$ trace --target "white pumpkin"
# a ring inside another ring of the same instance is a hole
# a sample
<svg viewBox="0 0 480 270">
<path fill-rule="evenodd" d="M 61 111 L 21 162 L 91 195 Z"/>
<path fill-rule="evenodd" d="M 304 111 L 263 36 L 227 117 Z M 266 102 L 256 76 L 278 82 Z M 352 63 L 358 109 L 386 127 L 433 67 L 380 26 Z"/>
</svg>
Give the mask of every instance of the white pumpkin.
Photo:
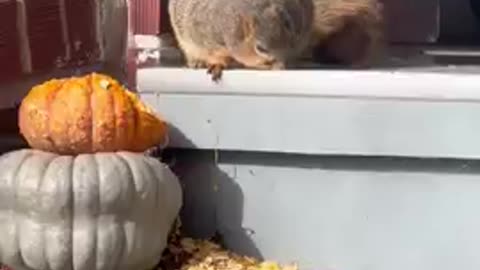
<svg viewBox="0 0 480 270">
<path fill-rule="evenodd" d="M 7 153 L 0 157 L 0 261 L 17 270 L 24 269 L 49 270 L 144 270 L 151 269 L 159 260 L 162 252 L 166 246 L 168 234 L 180 210 L 182 199 L 181 187 L 177 179 L 166 165 L 153 158 L 140 154 L 126 152 L 87 154 L 76 156 L 65 156 L 29 149 Z"/>
</svg>

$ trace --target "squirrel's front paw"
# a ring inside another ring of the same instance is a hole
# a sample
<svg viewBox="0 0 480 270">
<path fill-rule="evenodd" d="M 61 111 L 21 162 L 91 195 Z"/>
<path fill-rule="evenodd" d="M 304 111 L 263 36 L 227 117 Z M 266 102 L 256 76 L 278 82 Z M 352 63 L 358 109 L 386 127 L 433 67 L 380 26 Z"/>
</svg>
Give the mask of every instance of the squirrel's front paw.
<svg viewBox="0 0 480 270">
<path fill-rule="evenodd" d="M 196 69 L 205 68 L 207 67 L 206 63 L 203 61 L 195 59 L 191 59 L 187 60 L 187 67 L 190 68 Z"/>
<path fill-rule="evenodd" d="M 217 82 L 221 79 L 224 67 L 223 65 L 219 64 L 208 64 L 207 67 L 207 74 L 211 75 L 212 81 Z"/>
</svg>

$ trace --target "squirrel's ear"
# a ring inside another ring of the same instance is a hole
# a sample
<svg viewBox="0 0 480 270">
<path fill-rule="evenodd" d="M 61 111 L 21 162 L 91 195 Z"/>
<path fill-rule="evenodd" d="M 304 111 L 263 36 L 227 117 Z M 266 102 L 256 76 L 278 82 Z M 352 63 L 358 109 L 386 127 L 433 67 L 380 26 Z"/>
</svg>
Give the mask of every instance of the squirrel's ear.
<svg viewBox="0 0 480 270">
<path fill-rule="evenodd" d="M 244 39 L 253 38 L 254 34 L 254 25 L 253 18 L 249 16 L 240 15 L 242 16 L 240 18 Z"/>
</svg>

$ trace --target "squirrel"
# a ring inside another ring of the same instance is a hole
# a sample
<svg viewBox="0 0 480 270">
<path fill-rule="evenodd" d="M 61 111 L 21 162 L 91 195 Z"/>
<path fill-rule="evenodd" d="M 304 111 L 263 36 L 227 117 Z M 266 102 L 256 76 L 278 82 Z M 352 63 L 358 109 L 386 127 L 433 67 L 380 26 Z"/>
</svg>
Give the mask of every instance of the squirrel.
<svg viewBox="0 0 480 270">
<path fill-rule="evenodd" d="M 239 64 L 249 68 L 262 69 L 284 69 L 288 61 L 302 54 L 310 42 L 313 18 L 313 0 L 169 0 L 168 10 L 174 34 L 180 48 L 184 54 L 188 68 L 207 68 L 207 73 L 211 75 L 213 81 L 218 81 L 221 77 L 223 70 Z"/>
<path fill-rule="evenodd" d="M 313 26 L 312 36 L 310 45 L 306 51 L 313 59 L 324 63 L 339 64 L 354 67 L 365 67 L 370 65 L 374 62 L 384 49 L 384 25 L 383 6 L 379 0 L 313 0 L 314 9 Z"/>
</svg>

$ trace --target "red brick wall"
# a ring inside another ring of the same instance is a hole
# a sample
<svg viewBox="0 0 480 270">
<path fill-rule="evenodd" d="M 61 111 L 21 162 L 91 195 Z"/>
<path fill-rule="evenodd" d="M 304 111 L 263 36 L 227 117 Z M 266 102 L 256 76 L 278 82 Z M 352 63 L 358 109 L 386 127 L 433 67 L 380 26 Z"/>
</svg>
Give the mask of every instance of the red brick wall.
<svg viewBox="0 0 480 270">
<path fill-rule="evenodd" d="M 96 38 L 95 19 L 94 13 L 95 9 L 95 4 L 94 0 L 65 0 L 66 5 L 65 7 L 71 51 L 71 61 L 76 64 L 80 64 L 92 62 L 99 57 L 99 49 Z"/>
<path fill-rule="evenodd" d="M 22 71 L 20 60 L 20 44 L 18 38 L 18 34 L 16 30 L 17 26 L 17 10 L 16 12 L 17 5 L 15 0 L 12 1 L 0 2 L 0 16 L 2 23 L 0 23 L 0 63 L 1 61 L 0 70 L 0 81 L 11 80 L 19 77 Z"/>
<path fill-rule="evenodd" d="M 133 9 L 133 22 L 134 34 L 153 35 L 159 34 L 160 20 L 160 4 L 161 0 L 131 0 L 132 2 L 131 8 Z"/>
<path fill-rule="evenodd" d="M 166 32 L 170 32 L 171 28 L 168 16 L 168 0 L 131 0 L 131 5 L 133 17 L 132 27 L 133 27 L 134 34 L 149 35 L 157 35 Z"/>
<path fill-rule="evenodd" d="M 32 72 L 34 73 L 48 71 L 63 65 L 81 65 L 93 62 L 98 59 L 99 48 L 96 40 L 95 9 L 94 0 L 64 0 L 64 7 L 61 6 L 59 0 L 23 0 L 19 3 L 15 0 L 0 1 L 0 63 L 0 83 L 18 79 L 22 74 Z M 23 53 L 30 56 L 31 70 L 28 69 L 28 65 L 24 64 L 22 69 L 21 58 L 22 48 L 20 40 L 21 32 L 17 29 L 24 29 L 28 41 L 23 44 L 26 48 Z M 25 28 L 19 27 L 18 20 L 22 11 L 26 14 Z"/>
<path fill-rule="evenodd" d="M 60 10 L 59 1 L 45 0 L 25 0 L 27 20 L 28 37 L 32 63 L 32 70 L 35 71 L 45 70 L 54 67 L 57 62 L 64 59 L 66 55 L 66 47 L 64 46 L 61 16 Z"/>
</svg>

